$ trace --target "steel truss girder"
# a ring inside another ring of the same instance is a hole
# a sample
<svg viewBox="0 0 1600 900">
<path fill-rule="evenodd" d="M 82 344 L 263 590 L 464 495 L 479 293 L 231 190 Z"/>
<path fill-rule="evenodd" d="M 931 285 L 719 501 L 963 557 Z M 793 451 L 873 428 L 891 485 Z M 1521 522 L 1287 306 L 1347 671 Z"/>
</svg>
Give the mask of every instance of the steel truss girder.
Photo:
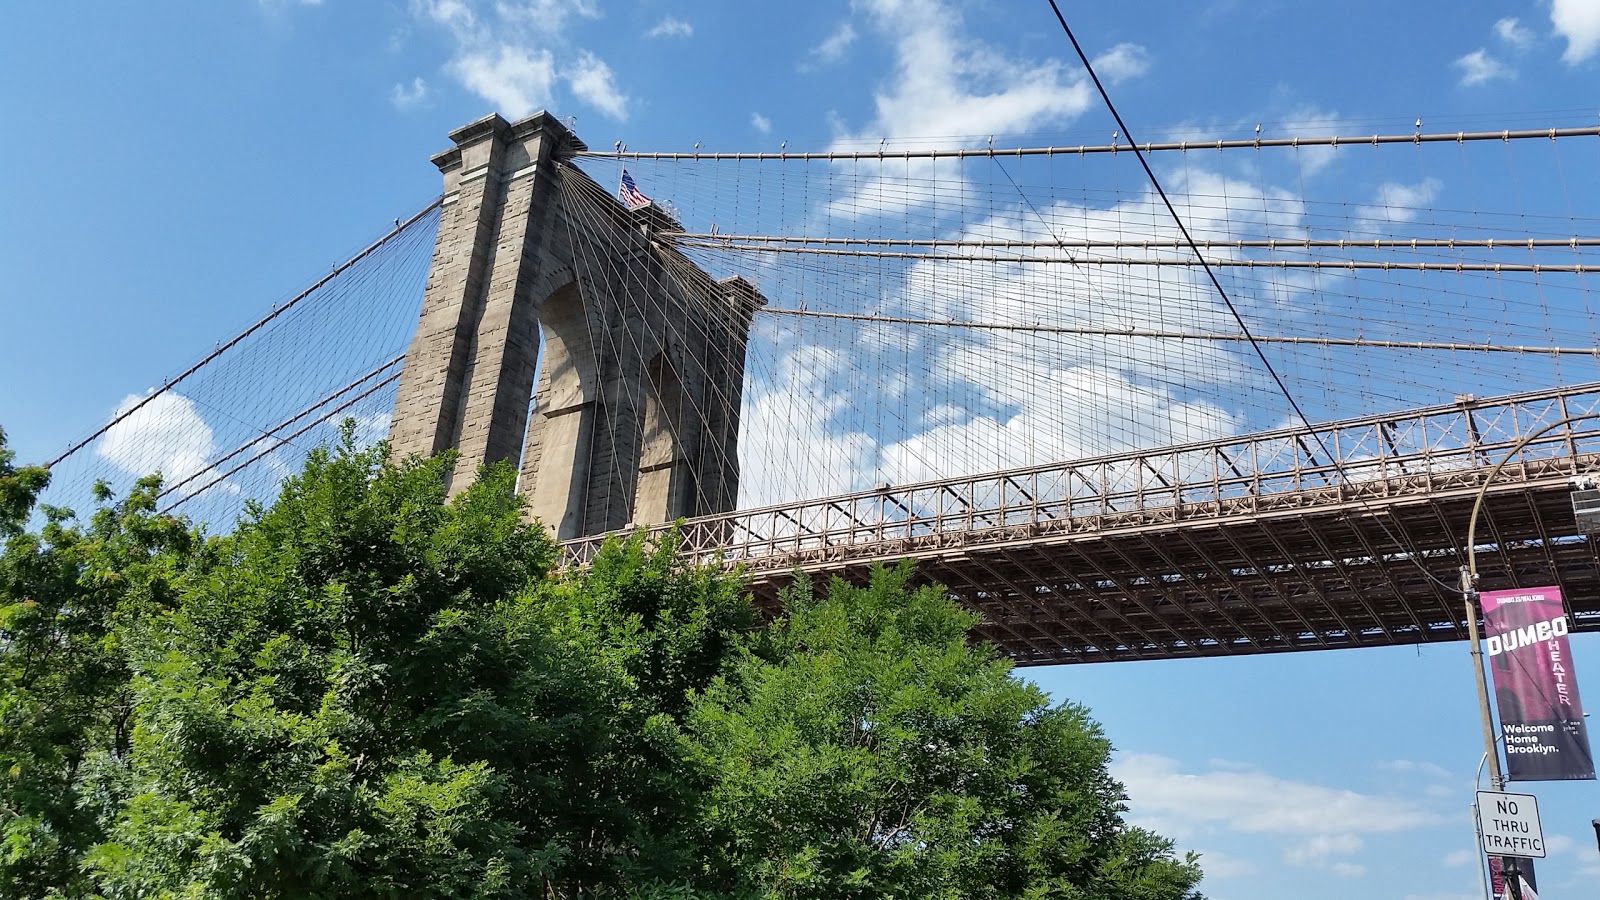
<svg viewBox="0 0 1600 900">
<path fill-rule="evenodd" d="M 1600 419 L 1577 421 L 1531 443 L 1485 488 L 1487 474 L 1521 439 L 1547 423 L 1600 410 L 1600 385 L 1593 384 L 1334 423 L 1309 432 L 1291 430 L 866 492 L 690 520 L 679 531 L 687 557 L 695 563 L 742 566 L 754 595 L 769 604 L 797 572 L 861 580 L 872 564 L 915 561 L 922 577 L 947 584 L 994 618 L 983 631 L 1022 665 L 1268 652 L 1456 640 L 1464 629 L 1452 588 L 1472 499 L 1485 490 L 1479 557 L 1483 589 L 1554 581 L 1564 588 L 1576 629 L 1600 629 L 1600 579 L 1591 543 L 1572 522 L 1568 480 L 1600 463 Z M 597 552 L 603 536 L 564 543 L 568 562 L 582 565 Z"/>
</svg>

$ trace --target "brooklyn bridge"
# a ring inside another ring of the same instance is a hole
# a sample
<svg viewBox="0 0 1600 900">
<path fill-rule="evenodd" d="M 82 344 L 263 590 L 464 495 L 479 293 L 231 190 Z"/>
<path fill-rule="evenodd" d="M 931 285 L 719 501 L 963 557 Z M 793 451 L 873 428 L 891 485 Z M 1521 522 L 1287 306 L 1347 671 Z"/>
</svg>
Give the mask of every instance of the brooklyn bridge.
<svg viewBox="0 0 1600 900">
<path fill-rule="evenodd" d="M 529 511 L 561 540 L 568 564 L 582 565 L 618 533 L 676 539 L 694 563 L 738 567 L 765 604 L 796 577 L 861 579 L 873 565 L 908 561 L 984 616 L 983 632 L 1022 665 L 1242 654 L 1463 640 L 1467 632 L 1458 574 L 1473 549 L 1485 588 L 1560 583 L 1576 629 L 1600 629 L 1600 574 L 1572 487 L 1600 467 L 1600 384 L 1587 252 L 1600 245 L 1595 219 L 1512 203 L 1490 188 L 1477 209 L 1441 209 L 1398 189 L 1377 205 L 1285 192 L 1277 175 L 1324 163 L 1446 171 L 1493 186 L 1508 167 L 1522 180 L 1549 177 L 1568 152 L 1590 159 L 1598 128 L 1278 137 L 1140 145 L 1168 181 L 1172 205 L 1137 171 L 1132 145 L 998 147 L 991 141 L 807 153 L 593 150 L 551 114 L 513 123 L 494 116 L 460 128 L 433 161 L 444 177 L 440 198 L 157 388 L 130 400 L 55 460 L 51 502 L 81 504 L 90 484 L 160 468 L 166 508 L 224 530 L 348 421 L 363 442 L 387 437 L 395 457 L 457 449 L 454 492 L 492 461 L 517 464 Z M 1254 182 L 1216 162 L 1249 156 Z"/>
</svg>

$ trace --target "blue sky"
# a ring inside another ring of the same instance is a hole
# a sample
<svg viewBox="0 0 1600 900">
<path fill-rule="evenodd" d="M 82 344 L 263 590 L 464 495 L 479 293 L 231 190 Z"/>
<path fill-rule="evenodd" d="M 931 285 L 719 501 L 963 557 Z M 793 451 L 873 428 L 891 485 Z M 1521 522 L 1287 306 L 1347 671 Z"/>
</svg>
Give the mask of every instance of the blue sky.
<svg viewBox="0 0 1600 900">
<path fill-rule="evenodd" d="M 753 3 L 577 0 L 388 2 L 196 1 L 96 9 L 34 3 L 9 11 L 0 36 L 0 115 L 10 138 L 0 143 L 0 311 L 0 422 L 24 460 L 47 458 L 103 420 L 126 397 L 155 385 L 435 197 L 439 178 L 426 157 L 446 146 L 445 132 L 496 109 L 511 117 L 549 107 L 595 148 L 769 150 L 997 137 L 997 145 L 1103 143 L 1116 128 L 1086 90 L 1047 3 L 866 0 L 787 7 Z M 1030 671 L 1053 694 L 1091 705 L 1119 748 L 1118 771 L 1133 793 L 1133 815 L 1207 855 L 1206 893 L 1222 900 L 1282 897 L 1466 898 L 1476 891 L 1467 806 L 1480 750 L 1466 648 L 1444 646 Z M 1074 30 L 1113 81 L 1113 96 L 1140 140 L 1182 135 L 1248 137 L 1257 122 L 1270 134 L 1407 132 L 1416 118 L 1437 131 L 1600 125 L 1600 2 L 1317 3 L 1220 2 L 1062 5 Z M 1595 210 L 1594 144 L 1564 148 L 1559 180 L 1524 162 L 1505 183 L 1478 156 L 1371 171 L 1353 155 L 1329 167 L 1304 157 L 1291 172 L 1197 169 L 1187 174 L 1262 185 L 1359 207 Z M 1600 814 L 1600 788 L 1589 783 L 1535 785 L 1555 852 L 1540 873 L 1547 896 L 1593 897 L 1600 866 L 1588 820 Z M 1600 699 L 1600 635 L 1574 639 L 1581 691 Z M 895 444 L 907 459 L 959 446 L 953 437 Z M 643 187 L 662 196 L 678 176 L 641 164 Z M 1143 183 L 1126 165 L 1093 183 L 1135 189 Z M 1014 425 L 1027 402 L 985 393 Z M 1271 413 L 1265 399 L 1229 413 L 1253 423 Z M 1544 327 L 1555 338 L 1582 337 L 1583 319 Z M 1214 395 L 1171 398 L 1175 410 L 1222 402 Z M 1372 410 L 1394 405 L 1376 390 Z"/>
</svg>

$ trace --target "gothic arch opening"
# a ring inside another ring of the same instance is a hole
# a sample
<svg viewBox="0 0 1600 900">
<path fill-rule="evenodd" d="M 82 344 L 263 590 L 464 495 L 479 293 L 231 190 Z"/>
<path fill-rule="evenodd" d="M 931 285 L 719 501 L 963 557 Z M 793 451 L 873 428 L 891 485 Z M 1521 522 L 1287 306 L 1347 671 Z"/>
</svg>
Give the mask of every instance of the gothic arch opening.
<svg viewBox="0 0 1600 900">
<path fill-rule="evenodd" d="M 694 481 L 688 469 L 687 442 L 689 438 L 685 392 L 682 380 L 665 351 L 658 354 L 646 367 L 645 402 L 642 422 L 639 469 L 634 503 L 633 520 L 640 524 L 652 524 L 667 521 L 670 517 L 695 508 L 690 492 Z"/>
<path fill-rule="evenodd" d="M 521 484 L 528 497 L 530 514 L 543 522 L 559 540 L 584 535 L 585 501 L 593 454 L 597 377 L 589 317 L 576 283 L 569 282 L 549 296 L 542 305 L 539 321 L 543 339 L 539 363 L 538 385 L 521 467 Z"/>
</svg>

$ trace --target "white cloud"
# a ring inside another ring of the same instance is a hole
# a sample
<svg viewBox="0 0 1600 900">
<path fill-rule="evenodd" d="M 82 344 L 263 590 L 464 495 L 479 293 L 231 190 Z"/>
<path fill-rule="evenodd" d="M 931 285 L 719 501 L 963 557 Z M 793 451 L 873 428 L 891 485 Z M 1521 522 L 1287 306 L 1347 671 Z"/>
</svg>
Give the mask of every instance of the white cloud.
<svg viewBox="0 0 1600 900">
<path fill-rule="evenodd" d="M 424 79 L 416 76 L 409 85 L 399 83 L 395 84 L 390 93 L 390 100 L 392 105 L 399 109 L 409 109 L 418 105 L 426 99 L 428 91 L 427 85 Z"/>
<path fill-rule="evenodd" d="M 1338 133 L 1340 118 L 1338 111 L 1321 109 L 1314 106 L 1306 105 L 1293 109 L 1279 126 L 1282 133 L 1269 135 L 1273 137 L 1298 137 L 1325 136 Z M 1295 148 L 1295 152 L 1303 173 L 1309 177 L 1323 170 L 1337 158 L 1337 148 L 1325 146 Z"/>
<path fill-rule="evenodd" d="M 1215 880 L 1256 874 L 1260 870 L 1253 862 L 1216 851 L 1201 850 L 1196 851 L 1199 855 L 1204 877 L 1208 883 Z"/>
<path fill-rule="evenodd" d="M 1181 402 L 1167 387 L 1145 383 L 1108 367 L 1086 366 L 1045 371 L 1036 376 L 1017 376 L 1011 384 L 982 384 L 991 401 L 1024 403 L 1020 412 L 1003 419 L 977 414 L 960 423 L 940 424 L 882 449 L 880 468 L 897 483 L 916 482 L 955 475 L 1012 468 L 1045 461 L 1081 459 L 1136 447 L 1186 443 L 1236 433 L 1241 425 L 1229 412 L 1207 402 Z M 1051 395 L 1042 397 L 1023 385 L 1050 382 Z"/>
<path fill-rule="evenodd" d="M 776 373 L 746 390 L 743 506 L 833 494 L 883 481 L 895 483 L 1235 434 L 1249 424 L 1228 386 L 1251 383 L 1247 361 L 1231 345 L 1112 336 L 1078 339 L 1013 332 L 925 329 L 916 335 L 868 326 L 826 347 L 773 339 Z M 874 116 L 836 129 L 840 150 L 878 144 L 878 139 L 1029 131 L 1066 123 L 1095 105 L 1079 72 L 1058 62 L 1033 60 L 968 41 L 952 8 L 935 0 L 862 0 L 867 23 L 894 51 L 889 71 L 876 87 Z M 1237 332 L 1238 325 L 1193 270 L 1176 267 L 1140 270 L 1102 266 L 987 264 L 976 273 L 949 262 L 885 266 L 871 297 L 884 315 L 1022 324 L 1107 326 L 1205 332 Z M 950 221 L 950 206 L 965 184 L 962 164 L 895 161 L 893 165 L 853 164 L 836 168 L 846 194 L 829 205 L 815 233 L 839 234 L 864 217 L 923 205 L 897 225 L 927 222 L 941 228 L 918 237 L 1038 240 L 1053 235 L 1077 238 L 1171 239 L 1176 229 L 1153 197 L 1135 197 L 1105 208 L 1061 204 L 995 209 L 992 221 Z M 1196 238 L 1289 237 L 1306 229 L 1303 205 L 1294 196 L 1191 166 L 1168 184 Z M 1295 834 L 1295 853 L 1331 872 L 1356 866 L 1338 852 L 1367 827 Z M 1148 62 L 1143 51 L 1120 48 L 1105 61 L 1106 76 L 1133 77 Z M 1394 185 L 1378 194 L 1391 208 L 1417 205 L 1438 186 Z M 1264 291 L 1270 304 L 1304 288 L 1287 277 Z M 888 332 L 906 348 L 897 357 L 881 353 L 873 342 Z M 796 465 L 794 447 L 814 447 L 825 462 Z M 874 420 L 899 416 L 898 433 L 881 434 Z M 1332 113 L 1305 109 L 1302 120 L 1332 119 Z M 1319 167 L 1326 156 L 1306 156 L 1305 168 Z M 807 477 L 828 480 L 825 484 L 796 484 Z M 1322 135 L 1328 126 L 1300 123 Z M 1238 778 L 1265 778 L 1252 769 Z"/>
<path fill-rule="evenodd" d="M 413 0 L 413 10 L 416 15 L 423 17 L 449 29 L 460 39 L 477 28 L 477 17 L 473 9 L 466 0 Z"/>
<path fill-rule="evenodd" d="M 1170 837 L 1227 830 L 1254 835 L 1273 835 L 1294 841 L 1284 849 L 1284 859 L 1292 864 L 1322 868 L 1343 876 L 1361 875 L 1362 867 L 1343 858 L 1360 852 L 1367 837 L 1413 830 L 1438 824 L 1440 816 L 1401 797 L 1367 794 L 1281 778 L 1259 771 L 1214 770 L 1193 774 L 1182 772 L 1177 760 L 1153 754 L 1130 754 L 1116 761 L 1111 771 L 1127 788 L 1133 815 L 1160 822 Z"/>
<path fill-rule="evenodd" d="M 809 58 L 819 63 L 827 64 L 839 61 L 854 43 L 858 35 L 852 24 L 847 21 L 842 23 L 819 44 L 810 51 Z"/>
<path fill-rule="evenodd" d="M 569 81 L 575 95 L 614 119 L 625 119 L 627 115 L 628 99 L 617 88 L 614 74 L 606 63 L 588 51 L 581 51 L 575 63 Z"/>
<path fill-rule="evenodd" d="M 773 128 L 769 118 L 758 112 L 751 115 L 751 124 L 755 129 L 763 134 L 769 134 Z"/>
<path fill-rule="evenodd" d="M 379 410 L 373 412 L 353 417 L 355 428 L 354 436 L 358 446 L 369 446 L 387 438 L 392 422 L 392 410 Z"/>
<path fill-rule="evenodd" d="M 644 35 L 648 38 L 687 38 L 693 35 L 693 27 L 689 22 L 672 16 L 664 18 L 648 30 Z"/>
<path fill-rule="evenodd" d="M 1551 854 L 1566 854 L 1578 846 L 1576 841 L 1568 835 L 1562 834 L 1548 834 L 1546 838 L 1546 851 Z"/>
<path fill-rule="evenodd" d="M 1092 62 L 1096 72 L 1106 81 L 1114 85 L 1146 73 L 1150 66 L 1150 56 L 1145 48 L 1137 44 L 1124 42 L 1115 46 L 1104 54 L 1096 58 Z"/>
<path fill-rule="evenodd" d="M 524 0 L 520 3 L 497 0 L 494 11 L 504 24 L 552 35 L 559 35 L 565 31 L 571 18 L 596 19 L 600 18 L 600 11 L 594 0 Z"/>
<path fill-rule="evenodd" d="M 891 433 L 869 447 L 873 480 L 897 484 L 1223 437 L 1246 430 L 1246 416 L 1233 403 L 1258 377 L 1232 344 L 1172 341 L 1118 334 L 1077 337 L 1039 332 L 926 328 L 885 351 L 870 340 L 894 332 L 874 327 L 832 342 L 829 364 L 839 374 L 818 390 L 860 394 L 853 372 L 896 372 L 896 377 L 859 403 L 871 404 L 868 423 L 892 416 Z M 885 315 L 959 322 L 1236 334 L 1238 325 L 1197 270 L 1181 267 L 1137 268 L 1067 264 L 1068 252 L 1031 247 L 1028 255 L 1061 259 L 1061 264 L 1014 264 L 927 259 L 895 268 L 875 295 L 874 310 Z M 1003 207 L 940 238 L 1031 243 L 1042 239 L 1172 241 L 1178 234 L 1160 200 L 1148 192 L 1104 208 L 1069 204 Z M 1169 191 L 1197 239 L 1243 237 L 1265 232 L 1288 240 L 1305 232 L 1303 204 L 1290 195 L 1197 169 L 1171 179 Z M 1285 279 L 1264 295 L 1235 298 L 1247 316 L 1266 305 L 1277 322 L 1293 321 L 1297 299 L 1310 287 Z M 882 197 L 867 197 L 865 188 L 831 214 L 846 215 L 851 204 L 905 202 L 906 185 L 880 178 Z M 824 495 L 826 486 L 799 487 L 779 499 Z M 1183 255 L 1178 249 L 1154 247 L 1139 254 L 1167 258 Z M 922 180 L 911 188 L 927 192 L 936 181 Z M 766 463 L 751 463 L 745 470 L 760 471 Z M 837 413 L 832 407 L 808 418 Z"/>
<path fill-rule="evenodd" d="M 841 127 L 833 149 L 846 150 L 894 139 L 938 137 L 943 146 L 960 142 L 949 137 L 953 127 L 965 135 L 982 136 L 1033 131 L 1063 124 L 1077 118 L 1097 102 L 1082 71 L 1054 59 L 1017 59 L 971 37 L 963 26 L 960 11 L 943 0 L 861 0 L 857 7 L 864 10 L 877 33 L 894 47 L 893 66 L 874 94 L 874 117 L 859 128 Z M 926 190 L 907 190 L 910 183 L 932 179 L 936 166 L 931 160 L 912 160 L 860 185 L 854 196 L 835 200 L 834 209 L 849 209 L 852 215 L 894 215 L 931 202 L 936 195 Z M 1120 74 L 1129 76 L 1145 57 L 1143 49 L 1127 43 L 1111 51 L 1109 66 Z M 943 187 L 959 191 L 959 176 L 945 176 Z"/>
<path fill-rule="evenodd" d="M 1515 73 L 1497 59 L 1489 55 L 1486 49 L 1480 48 L 1457 59 L 1454 64 L 1462 73 L 1460 81 L 1461 86 L 1472 86 L 1482 84 L 1496 79 L 1512 77 Z"/>
<path fill-rule="evenodd" d="M 573 21 L 599 18 L 599 7 L 591 0 L 412 0 L 411 11 L 417 20 L 446 31 L 455 47 L 444 69 L 464 88 L 489 102 L 500 113 L 516 119 L 556 103 L 555 88 L 564 80 L 575 98 L 614 118 L 626 117 L 628 100 L 610 67 L 591 51 L 573 46 L 568 33 Z"/>
<path fill-rule="evenodd" d="M 1457 868 L 1473 864 L 1477 858 L 1476 851 L 1468 849 L 1457 849 L 1445 855 L 1441 860 L 1442 865 L 1449 868 Z"/>
<path fill-rule="evenodd" d="M 154 398 L 110 428 L 96 445 L 96 454 L 128 475 L 143 476 L 159 471 L 168 485 L 181 481 L 203 470 L 215 452 L 214 433 L 190 399 L 169 390 Z M 138 395 L 128 395 L 117 407 L 115 417 L 124 414 L 143 398 Z"/>
<path fill-rule="evenodd" d="M 1328 864 L 1332 856 L 1347 856 L 1359 852 L 1364 846 L 1364 842 L 1359 835 L 1348 833 L 1339 834 L 1316 834 L 1307 840 L 1292 846 L 1285 852 L 1284 857 L 1287 862 L 1298 865 L 1323 866 Z"/>
<path fill-rule="evenodd" d="M 955 124 L 963 133 L 981 135 L 1025 131 L 1067 122 L 1089 109 L 1094 101 L 1082 74 L 1054 59 L 1034 60 L 1015 59 L 971 37 L 962 26 L 960 12 L 941 0 L 863 0 L 861 4 L 881 34 L 894 43 L 895 67 L 887 82 L 875 94 L 876 118 L 854 137 L 869 139 L 947 135 Z M 1136 53 L 1130 46 L 1120 56 L 1132 60 Z"/>
<path fill-rule="evenodd" d="M 276 483 L 281 484 L 284 480 L 298 473 L 297 467 L 286 460 L 280 449 L 275 449 L 263 458 L 264 462 Z"/>
<path fill-rule="evenodd" d="M 748 386 L 741 416 L 741 458 L 768 461 L 784 459 L 797 447 L 804 447 L 808 463 L 801 474 L 795 467 L 766 464 L 746 467 L 740 483 L 740 509 L 803 498 L 844 493 L 866 486 L 874 471 L 875 440 L 864 432 L 836 425 L 851 413 L 851 395 L 834 387 L 840 378 L 847 377 L 851 362 L 840 350 L 814 345 L 792 345 L 792 335 L 769 335 L 774 344 L 793 346 L 778 364 L 771 383 Z"/>
<path fill-rule="evenodd" d="M 492 50 L 463 53 L 451 64 L 450 69 L 465 87 L 487 100 L 500 112 L 513 119 L 520 118 L 547 106 L 555 76 L 555 59 L 548 51 L 530 51 L 521 47 L 503 44 Z"/>
<path fill-rule="evenodd" d="M 1378 768 L 1385 771 L 1406 774 L 1418 774 L 1433 778 L 1444 779 L 1452 777 L 1449 771 L 1435 763 L 1425 761 L 1421 762 L 1409 760 L 1394 760 L 1379 763 Z"/>
<path fill-rule="evenodd" d="M 1531 30 L 1521 24 L 1516 17 L 1507 17 L 1497 21 L 1494 26 L 1494 32 L 1503 42 L 1520 51 L 1527 49 L 1534 42 L 1534 36 Z"/>
<path fill-rule="evenodd" d="M 1415 221 L 1421 212 L 1432 204 L 1442 187 L 1442 183 L 1437 179 L 1428 177 L 1412 186 L 1388 181 L 1380 185 L 1372 204 L 1358 207 L 1357 212 L 1359 218 L 1369 223 L 1376 222 L 1398 223 Z"/>
<path fill-rule="evenodd" d="M 828 423 L 818 434 L 854 434 L 849 450 L 861 463 L 859 483 L 835 479 L 836 466 L 794 465 L 790 442 L 762 439 L 760 419 L 746 418 L 746 472 L 779 471 L 794 484 L 751 486 L 741 505 L 821 496 L 885 481 L 898 484 L 1224 437 L 1257 427 L 1238 400 L 1259 387 L 1260 373 L 1235 343 L 1166 340 L 1128 335 L 1067 336 L 1057 333 L 972 329 L 922 329 L 914 333 L 871 327 L 844 333 L 799 329 L 752 354 L 771 354 L 785 371 L 799 365 L 797 345 L 809 354 L 802 367 L 828 373 L 804 389 L 778 377 L 752 393 L 772 407 L 767 419 L 791 428 L 790 420 Z M 958 322 L 1235 334 L 1239 326 L 1197 268 L 1065 265 L 1072 258 L 1127 255 L 1127 250 L 1057 251 L 1034 246 L 1027 255 L 1059 258 L 1060 264 L 925 260 L 891 266 L 876 277 L 869 311 L 887 316 Z M 956 239 L 1031 243 L 1046 239 L 1150 241 L 1137 255 L 1163 259 L 1187 255 L 1163 244 L 1178 234 L 1159 198 L 1149 192 L 1103 207 L 1070 204 L 999 206 L 956 230 L 914 235 Z M 1287 192 L 1193 167 L 1169 179 L 1168 191 L 1197 240 L 1271 236 L 1290 241 L 1306 232 L 1305 204 Z M 1246 318 L 1272 317 L 1275 331 L 1294 332 L 1293 322 L 1314 307 L 1303 300 L 1316 279 L 1284 279 L 1234 298 Z M 846 231 L 853 211 L 884 208 L 945 185 L 930 172 L 909 184 L 882 177 L 830 207 L 829 219 L 812 230 Z M 794 395 L 809 392 L 861 404 L 853 420 L 847 404 Z M 835 478 L 827 484 L 800 483 L 807 477 Z M 814 353 L 813 341 L 827 343 L 827 353 Z"/>
<path fill-rule="evenodd" d="M 1570 65 L 1576 65 L 1585 61 L 1600 51 L 1600 4 L 1590 0 L 1553 0 L 1550 15 L 1552 24 L 1557 34 L 1567 39 L 1568 45 L 1563 55 L 1563 60 Z"/>
</svg>

